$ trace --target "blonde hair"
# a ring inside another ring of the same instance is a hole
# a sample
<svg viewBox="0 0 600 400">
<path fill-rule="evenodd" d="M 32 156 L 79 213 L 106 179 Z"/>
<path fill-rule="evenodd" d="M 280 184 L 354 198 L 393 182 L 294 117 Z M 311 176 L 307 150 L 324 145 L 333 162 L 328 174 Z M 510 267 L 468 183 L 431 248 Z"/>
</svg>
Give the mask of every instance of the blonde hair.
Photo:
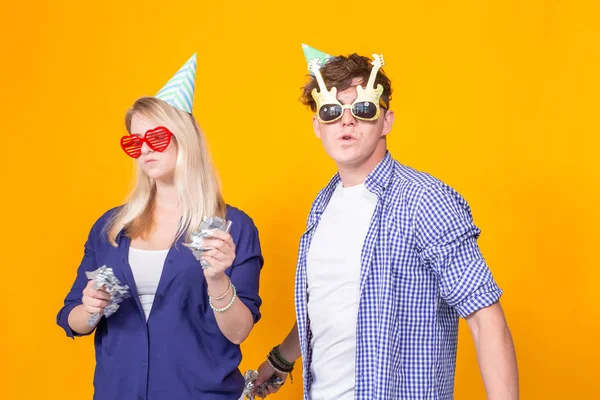
<svg viewBox="0 0 600 400">
<path fill-rule="evenodd" d="M 182 211 L 182 218 L 174 242 L 184 235 L 188 241 L 192 232 L 198 229 L 204 216 L 214 216 L 225 217 L 225 206 L 216 172 L 212 164 L 203 132 L 192 115 L 177 109 L 159 99 L 152 97 L 141 97 L 127 112 L 125 118 L 126 129 L 131 134 L 131 122 L 134 115 L 140 115 L 152 119 L 159 126 L 165 126 L 172 132 L 177 145 L 177 155 L 175 171 L 175 182 Z M 144 237 L 153 229 L 153 210 L 157 184 L 138 167 L 135 187 L 129 195 L 127 203 L 121 207 L 107 225 L 108 239 L 113 246 L 117 246 L 116 239 L 119 232 L 123 229 L 129 238 Z"/>
</svg>

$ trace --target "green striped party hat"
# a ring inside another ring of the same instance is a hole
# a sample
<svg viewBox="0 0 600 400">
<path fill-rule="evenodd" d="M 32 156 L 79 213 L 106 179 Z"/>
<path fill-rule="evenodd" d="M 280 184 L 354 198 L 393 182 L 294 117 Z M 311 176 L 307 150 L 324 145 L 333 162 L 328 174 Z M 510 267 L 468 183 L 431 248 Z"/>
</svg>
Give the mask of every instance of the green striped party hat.
<svg viewBox="0 0 600 400">
<path fill-rule="evenodd" d="M 309 64 L 312 59 L 318 58 L 322 67 L 328 59 L 333 57 L 332 56 L 319 50 L 313 48 L 303 43 L 302 42 L 302 47 L 307 64 Z M 310 74 L 313 75 L 312 70 L 311 72 L 309 67 Z"/>
<path fill-rule="evenodd" d="M 188 113 L 192 113 L 196 72 L 197 55 L 195 53 L 177 72 L 163 87 L 155 96 L 155 97 L 164 101 L 176 108 Z"/>
</svg>

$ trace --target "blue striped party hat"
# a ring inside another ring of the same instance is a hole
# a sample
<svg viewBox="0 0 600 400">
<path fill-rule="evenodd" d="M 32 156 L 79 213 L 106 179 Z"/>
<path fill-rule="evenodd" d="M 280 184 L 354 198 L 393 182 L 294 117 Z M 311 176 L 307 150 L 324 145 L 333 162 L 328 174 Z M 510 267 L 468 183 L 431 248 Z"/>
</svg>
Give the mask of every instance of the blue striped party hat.
<svg viewBox="0 0 600 400">
<path fill-rule="evenodd" d="M 195 53 L 162 88 L 155 96 L 155 97 L 164 101 L 176 108 L 188 113 L 192 113 L 196 72 L 197 55 Z"/>
<path fill-rule="evenodd" d="M 332 56 L 319 50 L 313 48 L 303 43 L 302 42 L 302 47 L 307 64 L 309 64 L 312 59 L 318 58 L 322 67 L 328 59 L 333 57 Z M 314 75 L 312 71 L 311 72 L 309 66 L 310 75 Z"/>
</svg>

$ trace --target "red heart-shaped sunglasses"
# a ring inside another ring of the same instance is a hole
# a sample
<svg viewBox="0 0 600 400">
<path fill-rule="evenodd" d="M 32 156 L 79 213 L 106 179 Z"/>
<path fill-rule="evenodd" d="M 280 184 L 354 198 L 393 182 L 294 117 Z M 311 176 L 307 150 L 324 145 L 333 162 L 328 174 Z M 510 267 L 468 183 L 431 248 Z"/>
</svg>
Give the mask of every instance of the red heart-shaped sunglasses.
<svg viewBox="0 0 600 400">
<path fill-rule="evenodd" d="M 159 152 L 163 152 L 168 146 L 171 140 L 173 134 L 166 127 L 160 126 L 146 132 L 143 137 L 141 135 L 133 134 L 122 137 L 120 141 L 121 146 L 125 153 L 129 156 L 136 159 L 140 157 L 141 153 L 141 149 L 144 142 L 147 144 L 150 149 Z"/>
</svg>

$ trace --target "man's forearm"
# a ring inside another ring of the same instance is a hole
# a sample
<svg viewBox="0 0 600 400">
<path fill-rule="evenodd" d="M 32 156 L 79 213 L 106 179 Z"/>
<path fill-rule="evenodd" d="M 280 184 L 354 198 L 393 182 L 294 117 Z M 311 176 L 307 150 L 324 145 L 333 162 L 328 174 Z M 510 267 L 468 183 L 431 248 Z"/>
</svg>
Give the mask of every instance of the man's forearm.
<svg viewBox="0 0 600 400">
<path fill-rule="evenodd" d="M 297 324 L 295 324 L 291 330 L 279 347 L 279 351 L 281 355 L 285 360 L 289 362 L 293 362 L 301 356 L 301 354 Z"/>
<path fill-rule="evenodd" d="M 488 400 L 519 400 L 518 370 L 515 350 L 511 334 L 499 302 L 487 308 L 480 310 L 466 319 L 472 332 L 477 352 L 477 356 Z"/>
</svg>

